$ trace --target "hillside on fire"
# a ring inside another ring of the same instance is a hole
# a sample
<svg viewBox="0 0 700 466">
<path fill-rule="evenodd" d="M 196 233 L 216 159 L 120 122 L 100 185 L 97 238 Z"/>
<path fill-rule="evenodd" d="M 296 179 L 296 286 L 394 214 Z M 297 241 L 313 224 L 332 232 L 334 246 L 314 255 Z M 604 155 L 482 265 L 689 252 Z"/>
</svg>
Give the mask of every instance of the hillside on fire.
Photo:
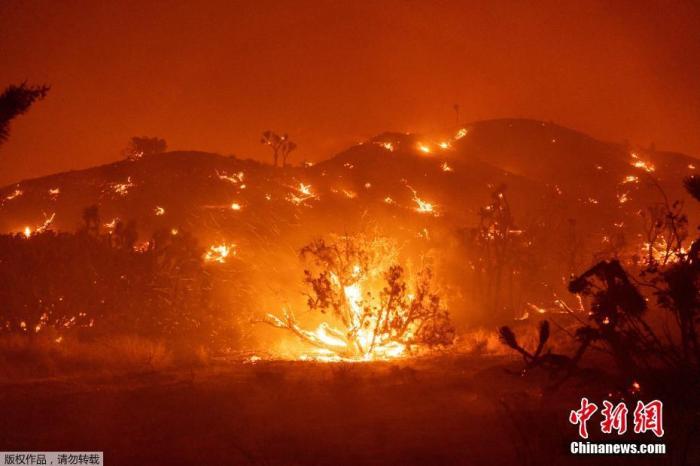
<svg viewBox="0 0 700 466">
<path fill-rule="evenodd" d="M 670 211 L 682 211 L 692 219 L 700 219 L 698 205 L 687 202 L 682 180 L 696 173 L 697 158 L 599 141 L 578 132 L 545 122 L 511 119 L 478 122 L 433 136 L 387 132 L 362 142 L 320 163 L 279 167 L 236 157 L 197 152 L 138 153 L 113 164 L 20 182 L 0 189 L 0 229 L 5 232 L 2 263 L 3 295 L 9 297 L 18 286 L 27 288 L 22 298 L 8 299 L 11 318 L 5 319 L 4 329 L 38 332 L 47 327 L 60 338 L 74 327 L 150 334 L 161 337 L 178 328 L 181 339 L 199 335 L 198 345 L 216 340 L 216 347 L 296 357 L 314 346 L 334 355 L 334 346 L 353 347 L 367 358 L 369 346 L 380 345 L 375 334 L 353 336 L 352 343 L 332 334 L 339 323 L 322 320 L 332 299 L 348 301 L 350 309 L 327 317 L 353 329 L 369 318 L 377 332 L 382 317 L 370 317 L 371 300 L 384 300 L 382 278 L 393 265 L 409 300 L 420 287 L 415 277 L 430 275 L 430 291 L 450 320 L 450 331 L 432 337 L 440 341 L 476 329 L 561 312 L 569 278 L 603 259 L 616 258 L 638 268 L 648 256 L 669 254 L 671 246 L 656 224 Z M 373 356 L 407 351 L 408 325 L 384 329 L 386 334 L 404 331 L 400 347 L 384 348 Z M 320 289 L 334 286 L 342 288 L 340 297 L 318 295 Z M 342 264 L 322 258 L 331 251 L 346 258 Z M 309 253 L 321 268 L 316 278 L 309 269 Z M 18 271 L 37 280 L 10 279 Z M 30 245 L 49 248 L 50 252 L 32 251 Z M 164 260 L 171 265 L 166 274 L 159 266 Z M 373 262 L 370 253 L 383 256 Z"/>
</svg>

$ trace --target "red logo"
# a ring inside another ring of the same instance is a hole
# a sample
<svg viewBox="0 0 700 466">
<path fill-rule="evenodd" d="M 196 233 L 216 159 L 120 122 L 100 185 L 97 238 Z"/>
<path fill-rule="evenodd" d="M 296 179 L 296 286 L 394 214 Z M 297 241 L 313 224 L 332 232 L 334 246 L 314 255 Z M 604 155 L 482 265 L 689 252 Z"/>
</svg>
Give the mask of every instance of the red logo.
<svg viewBox="0 0 700 466">
<path fill-rule="evenodd" d="M 663 403 L 657 399 L 647 403 L 638 401 L 633 414 L 633 430 L 636 434 L 652 432 L 659 438 L 664 435 L 663 424 Z M 600 412 L 603 418 L 600 423 L 601 433 L 610 434 L 615 430 L 619 436 L 627 432 L 629 410 L 624 402 L 620 402 L 616 405 L 607 400 L 603 400 L 603 408 Z M 583 397 L 579 409 L 570 411 L 569 418 L 570 424 L 578 426 L 578 435 L 585 440 L 589 437 L 588 422 L 599 409 L 596 404 Z"/>
</svg>

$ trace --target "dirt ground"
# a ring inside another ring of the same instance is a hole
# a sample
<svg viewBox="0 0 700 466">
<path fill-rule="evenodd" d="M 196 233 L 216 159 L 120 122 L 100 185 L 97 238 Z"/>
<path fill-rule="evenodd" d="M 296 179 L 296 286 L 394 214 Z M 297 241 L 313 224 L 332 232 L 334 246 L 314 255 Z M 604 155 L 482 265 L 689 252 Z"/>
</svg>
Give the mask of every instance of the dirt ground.
<svg viewBox="0 0 700 466">
<path fill-rule="evenodd" d="M 229 362 L 198 369 L 120 376 L 103 376 L 0 383 L 0 450 L 104 451 L 107 465 L 426 465 L 695 464 L 699 435 L 687 450 L 689 432 L 671 406 L 665 420 L 668 454 L 660 457 L 572 457 L 568 452 L 570 442 L 576 439 L 576 428 L 567 422 L 569 411 L 577 407 L 581 396 L 603 399 L 608 388 L 602 379 L 575 380 L 555 392 L 542 391 L 543 379 L 517 376 L 505 370 L 518 368 L 517 361 L 497 357 L 436 357 L 403 363 L 360 363 L 350 364 L 259 361 L 254 364 Z M 641 442 L 644 438 L 638 435 L 629 441 Z"/>
</svg>

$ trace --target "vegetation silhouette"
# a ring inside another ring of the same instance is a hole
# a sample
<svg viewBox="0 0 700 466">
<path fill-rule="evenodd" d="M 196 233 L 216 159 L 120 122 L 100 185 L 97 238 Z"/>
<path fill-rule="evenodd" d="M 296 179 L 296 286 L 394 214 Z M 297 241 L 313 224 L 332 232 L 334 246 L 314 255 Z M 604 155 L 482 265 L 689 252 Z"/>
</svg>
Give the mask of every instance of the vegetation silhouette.
<svg viewBox="0 0 700 466">
<path fill-rule="evenodd" d="M 45 98 L 51 88 L 47 85 L 29 86 L 26 81 L 18 85 L 11 85 L 6 88 L 0 96 L 0 145 L 8 140 L 10 128 L 10 122 L 15 118 L 27 112 L 34 102 Z"/>
<path fill-rule="evenodd" d="M 273 164 L 276 168 L 279 162 L 279 158 L 282 157 L 282 166 L 287 167 L 287 159 L 290 153 L 296 149 L 297 145 L 289 139 L 287 134 L 280 135 L 272 131 L 268 130 L 262 133 L 261 139 L 261 143 L 270 147 L 273 153 Z"/>
</svg>

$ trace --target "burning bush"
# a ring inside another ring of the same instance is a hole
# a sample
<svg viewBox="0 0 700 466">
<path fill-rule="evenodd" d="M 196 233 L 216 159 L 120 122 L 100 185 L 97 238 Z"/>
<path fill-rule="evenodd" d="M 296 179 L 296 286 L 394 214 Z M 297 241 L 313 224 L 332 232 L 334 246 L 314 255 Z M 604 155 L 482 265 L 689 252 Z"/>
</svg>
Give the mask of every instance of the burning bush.
<svg viewBox="0 0 700 466">
<path fill-rule="evenodd" d="M 432 272 L 430 268 L 424 268 L 416 274 L 409 285 L 405 268 L 397 264 L 395 245 L 387 240 L 345 236 L 328 241 L 319 239 L 302 248 L 301 256 L 308 266 L 304 273 L 304 282 L 309 288 L 307 304 L 310 310 L 332 315 L 337 327 L 323 321 L 315 331 L 306 330 L 299 325 L 291 312 L 285 312 L 283 319 L 268 313 L 266 321 L 274 326 L 292 331 L 303 340 L 317 347 L 321 356 L 365 360 L 397 357 L 420 348 L 450 345 L 454 338 L 454 329 L 437 293 L 432 286 Z"/>
</svg>

